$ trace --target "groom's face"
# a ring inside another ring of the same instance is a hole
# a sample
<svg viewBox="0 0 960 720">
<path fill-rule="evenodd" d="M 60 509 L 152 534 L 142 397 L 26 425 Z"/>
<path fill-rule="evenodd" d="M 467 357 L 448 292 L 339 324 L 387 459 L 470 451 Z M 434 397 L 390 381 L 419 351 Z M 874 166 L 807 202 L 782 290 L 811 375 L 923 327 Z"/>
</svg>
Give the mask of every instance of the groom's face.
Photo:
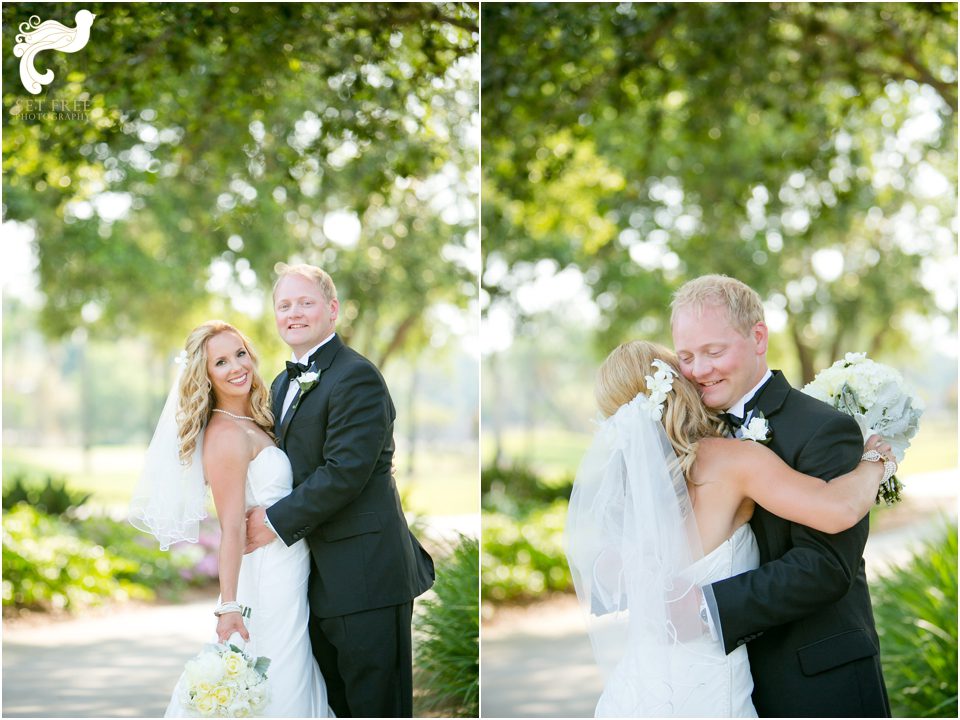
<svg viewBox="0 0 960 720">
<path fill-rule="evenodd" d="M 300 275 L 292 274 L 281 278 L 274 292 L 274 305 L 276 325 L 281 337 L 291 348 L 298 358 L 329 336 L 334 330 L 339 308 L 338 301 L 326 299 L 317 282 Z"/>
<path fill-rule="evenodd" d="M 731 407 L 756 385 L 766 371 L 767 328 L 762 322 L 756 324 L 746 337 L 731 325 L 725 307 L 705 306 L 700 313 L 694 308 L 683 308 L 677 312 L 672 326 L 674 345 L 683 375 L 696 384 L 705 405 L 713 409 L 725 410 Z"/>
</svg>

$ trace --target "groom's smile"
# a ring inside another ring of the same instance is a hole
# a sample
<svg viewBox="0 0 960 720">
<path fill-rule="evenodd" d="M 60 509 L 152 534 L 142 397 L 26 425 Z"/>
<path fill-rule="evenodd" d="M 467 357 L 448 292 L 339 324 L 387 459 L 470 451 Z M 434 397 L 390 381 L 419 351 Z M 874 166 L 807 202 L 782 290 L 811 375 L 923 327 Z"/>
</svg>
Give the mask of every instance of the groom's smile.
<svg viewBox="0 0 960 720">
<path fill-rule="evenodd" d="M 274 293 L 274 306 L 276 325 L 281 338 L 290 346 L 298 358 L 317 345 L 333 332 L 338 314 L 339 304 L 336 299 L 327 299 L 317 282 L 299 275 L 293 274 L 282 277 L 277 284 Z"/>
<path fill-rule="evenodd" d="M 682 308 L 676 312 L 672 327 L 674 343 L 683 375 L 697 385 L 704 405 L 715 410 L 726 410 L 733 406 L 756 385 L 766 371 L 765 355 L 767 335 L 764 323 L 757 323 L 748 335 L 743 334 L 731 325 L 724 307 L 705 306 L 701 309 L 692 307 Z"/>
</svg>

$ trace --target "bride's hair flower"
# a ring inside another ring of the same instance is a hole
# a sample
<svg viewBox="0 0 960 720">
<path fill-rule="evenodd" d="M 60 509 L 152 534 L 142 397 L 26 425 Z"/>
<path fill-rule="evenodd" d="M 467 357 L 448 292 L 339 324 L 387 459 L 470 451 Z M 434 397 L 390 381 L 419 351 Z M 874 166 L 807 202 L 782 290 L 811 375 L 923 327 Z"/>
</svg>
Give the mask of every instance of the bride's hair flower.
<svg viewBox="0 0 960 720">
<path fill-rule="evenodd" d="M 645 381 L 648 391 L 647 395 L 638 395 L 637 401 L 653 420 L 660 421 L 663 413 L 663 405 L 667 395 L 672 390 L 674 379 L 678 374 L 669 364 L 659 359 L 654 359 L 652 364 L 656 370 L 653 376 L 645 375 Z"/>
</svg>

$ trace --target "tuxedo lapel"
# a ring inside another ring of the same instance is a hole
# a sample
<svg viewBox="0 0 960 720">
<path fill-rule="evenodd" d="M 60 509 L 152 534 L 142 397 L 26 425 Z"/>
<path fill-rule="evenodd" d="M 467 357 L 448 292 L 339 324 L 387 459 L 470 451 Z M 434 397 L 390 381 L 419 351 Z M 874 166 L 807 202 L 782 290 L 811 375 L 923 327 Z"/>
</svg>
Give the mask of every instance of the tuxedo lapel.
<svg viewBox="0 0 960 720">
<path fill-rule="evenodd" d="M 786 400 L 791 388 L 788 382 L 779 370 L 773 370 L 771 378 L 760 391 L 755 408 L 762 412 L 765 418 L 769 418 L 779 412 Z"/>
<path fill-rule="evenodd" d="M 283 405 L 289 386 L 290 379 L 285 373 L 274 382 L 272 398 L 272 408 L 275 421 L 274 428 L 274 434 L 279 439 L 282 422 L 281 412 Z"/>
<path fill-rule="evenodd" d="M 292 421 L 306 395 L 316 390 L 323 380 L 324 373 L 330 366 L 343 344 L 338 335 L 334 335 L 334 337 L 319 349 L 314 360 L 309 367 L 308 372 L 317 372 L 319 376 L 316 383 L 303 394 L 299 388 L 277 432 L 281 448 L 285 448 L 285 437 Z M 289 379 L 285 384 L 284 397 L 289 386 Z"/>
</svg>

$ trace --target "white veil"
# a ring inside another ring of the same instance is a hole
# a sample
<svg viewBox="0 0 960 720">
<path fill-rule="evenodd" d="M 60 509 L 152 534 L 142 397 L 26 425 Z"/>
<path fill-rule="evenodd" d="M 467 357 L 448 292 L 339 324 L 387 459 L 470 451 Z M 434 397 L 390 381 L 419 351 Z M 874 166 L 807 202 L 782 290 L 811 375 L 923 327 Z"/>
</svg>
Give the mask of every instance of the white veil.
<svg viewBox="0 0 960 720">
<path fill-rule="evenodd" d="M 640 394 L 602 422 L 578 472 L 569 505 L 565 547 L 578 597 L 587 615 L 589 631 L 596 659 L 605 677 L 605 689 L 597 708 L 597 716 L 643 717 L 673 715 L 685 695 L 694 691 L 695 681 L 712 663 L 721 663 L 725 654 L 719 641 L 713 639 L 700 614 L 701 595 L 697 591 L 692 565 L 704 556 L 683 473 L 659 417 L 658 399 Z M 710 587 L 702 588 L 715 608 Z"/>
<path fill-rule="evenodd" d="M 144 467 L 129 507 L 129 521 L 135 527 L 156 537 L 162 550 L 167 550 L 171 544 L 181 541 L 198 542 L 200 521 L 207 517 L 207 497 L 201 459 L 203 433 L 198 438 L 196 448 L 189 464 L 180 464 L 177 419 L 179 407 L 179 386 L 184 364 L 178 360 L 178 372 L 169 393 L 152 439 L 147 450 Z"/>
</svg>

